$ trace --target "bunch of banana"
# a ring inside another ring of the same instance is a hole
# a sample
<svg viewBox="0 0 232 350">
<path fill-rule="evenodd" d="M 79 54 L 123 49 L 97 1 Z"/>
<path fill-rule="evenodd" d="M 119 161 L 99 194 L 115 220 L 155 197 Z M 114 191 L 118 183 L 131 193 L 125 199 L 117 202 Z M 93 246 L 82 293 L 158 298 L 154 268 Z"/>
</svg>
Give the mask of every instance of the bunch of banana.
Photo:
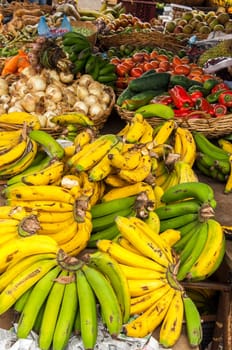
<svg viewBox="0 0 232 350">
<path fill-rule="evenodd" d="M 35 129 L 40 129 L 41 127 L 38 117 L 32 114 L 25 112 L 9 112 L 11 113 L 1 114 L 0 117 L 0 124 L 1 128 L 8 130 L 7 129 L 12 130 L 12 125 L 14 129 L 22 129 L 22 128 L 26 123 L 26 127 L 27 127 L 34 130 Z M 11 128 L 9 129 L 9 125 Z"/>
<path fill-rule="evenodd" d="M 31 165 L 37 153 L 37 144 L 34 140 L 29 137 L 28 132 L 25 126 L 20 129 L 12 131 L 4 130 L 0 132 L 0 179 L 5 180 L 21 172 Z"/>
<path fill-rule="evenodd" d="M 123 331 L 127 336 L 138 337 L 143 337 L 154 331 L 160 324 L 161 326 L 159 341 L 164 347 L 172 347 L 177 341 L 181 332 L 185 309 L 184 302 L 184 291 L 182 287 L 175 278 L 175 273 L 178 268 L 174 255 L 172 253 L 171 245 L 180 237 L 178 231 L 172 230 L 171 235 L 169 231 L 159 233 L 159 217 L 153 212 L 152 216 L 146 222 L 133 216 L 129 218 L 118 216 L 115 220 L 120 235 L 113 240 L 100 240 L 96 243 L 99 251 L 108 253 L 111 257 L 119 263 L 119 266 L 126 277 L 131 298 L 130 305 L 130 314 L 134 316 L 133 319 L 124 324 Z M 191 343 L 196 345 L 200 343 L 201 339 L 200 334 L 197 340 L 194 337 L 194 326 L 201 335 L 201 326 L 200 317 L 188 318 L 189 327 L 189 339 Z M 176 240 L 171 239 L 175 234 Z"/>
<path fill-rule="evenodd" d="M 180 155 L 180 160 L 187 162 L 192 167 L 195 161 L 196 157 L 196 144 L 195 140 L 191 131 L 186 128 L 183 128 L 178 126 L 175 131 L 174 136 L 174 144 L 173 149 L 174 147 L 174 153 L 176 153 Z"/>
<path fill-rule="evenodd" d="M 200 182 L 186 182 L 174 186 L 165 191 L 161 199 L 165 204 L 155 210 L 160 220 L 160 228 L 161 232 L 167 229 L 176 229 L 180 231 L 182 237 L 172 246 L 178 255 L 179 262 L 179 266 L 177 274 L 177 279 L 181 281 L 186 278 L 193 280 L 202 280 L 208 277 L 218 268 L 222 261 L 225 251 L 225 239 L 222 227 L 214 218 L 214 209 L 216 205 L 212 188 L 207 184 Z"/>
<path fill-rule="evenodd" d="M 196 166 L 199 170 L 201 172 L 205 175 L 214 179 L 218 181 L 226 183 L 225 189 L 225 193 L 229 193 L 232 189 L 231 171 L 231 154 L 225 149 L 214 143 L 209 140 L 206 136 L 199 132 L 194 132 L 193 135 L 196 143 L 197 149 Z"/>
</svg>

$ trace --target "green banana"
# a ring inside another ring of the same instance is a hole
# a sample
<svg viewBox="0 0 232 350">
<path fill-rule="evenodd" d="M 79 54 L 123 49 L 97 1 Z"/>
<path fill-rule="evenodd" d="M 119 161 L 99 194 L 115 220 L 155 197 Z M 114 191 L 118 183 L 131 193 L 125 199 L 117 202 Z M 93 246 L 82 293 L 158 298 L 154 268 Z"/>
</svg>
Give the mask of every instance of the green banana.
<svg viewBox="0 0 232 350">
<path fill-rule="evenodd" d="M 32 287 L 29 289 L 20 296 L 16 301 L 13 307 L 16 312 L 20 313 L 22 312 L 25 305 L 28 299 L 33 287 Z"/>
<path fill-rule="evenodd" d="M 198 213 L 187 213 L 189 214 L 180 215 L 176 217 L 170 218 L 171 219 L 160 220 L 160 232 L 162 232 L 166 230 L 167 229 L 177 229 L 182 226 L 194 221 L 198 220 Z"/>
<path fill-rule="evenodd" d="M 155 117 L 153 116 L 159 117 L 162 119 L 168 120 L 169 119 L 174 119 L 174 112 L 172 108 L 170 106 L 159 103 L 154 103 L 156 104 L 149 104 L 141 107 L 136 110 L 135 113 L 140 113 L 142 114 L 144 118 Z"/>
<path fill-rule="evenodd" d="M 188 200 L 176 203 L 172 203 L 167 205 L 156 208 L 155 211 L 158 215 L 160 219 L 160 220 L 167 219 L 182 215 L 184 212 L 184 214 L 191 213 L 198 213 L 201 207 L 199 202 L 195 200 L 189 199 L 191 200 Z"/>
<path fill-rule="evenodd" d="M 116 224 L 114 222 L 112 225 L 103 230 L 99 231 L 95 233 L 91 233 L 90 239 L 88 240 L 87 247 L 90 248 L 96 248 L 96 244 L 98 240 L 103 239 L 107 239 L 111 240 L 115 238 L 119 233 L 119 231 Z"/>
<path fill-rule="evenodd" d="M 47 299 L 46 302 L 42 320 L 39 333 L 39 339 L 38 339 L 40 350 L 49 350 L 52 343 L 53 337 L 54 332 L 62 300 L 64 293 L 65 285 L 62 281 L 62 278 L 68 276 L 68 271 L 62 270 L 54 282 Z"/>
<path fill-rule="evenodd" d="M 17 338 L 27 338 L 30 332 L 33 328 L 36 318 L 41 307 L 50 291 L 53 284 L 53 279 L 57 277 L 57 276 L 60 271 L 60 267 L 56 265 L 56 267 L 45 274 L 34 286 L 26 302 L 18 322 L 17 333 Z"/>
<path fill-rule="evenodd" d="M 60 125 L 67 125 L 68 128 L 68 124 L 75 124 L 83 126 L 93 126 L 94 123 L 93 122 L 90 118 L 83 113 L 79 112 L 72 112 L 68 113 L 68 112 L 65 114 L 63 114 L 52 117 L 51 120 L 52 122 L 57 124 Z M 75 134 L 76 136 L 76 131 Z"/>
<path fill-rule="evenodd" d="M 180 256 L 180 264 L 179 269 L 177 273 L 177 279 L 180 281 L 186 278 L 187 274 L 194 264 L 199 257 L 206 243 L 208 234 L 208 229 L 207 222 L 202 222 L 204 223 L 201 223 L 199 231 L 197 230 L 193 236 L 197 238 L 195 239 L 194 240 L 195 244 L 188 250 L 187 248 L 185 251 L 186 255 L 184 256 L 185 260 L 184 258 L 183 260 L 184 250 L 182 252 Z"/>
<path fill-rule="evenodd" d="M 97 316 L 96 300 L 94 292 L 86 278 L 85 273 L 81 270 L 76 270 L 76 277 L 77 291 L 79 303 L 80 315 L 80 328 L 82 341 L 85 349 L 94 349 L 97 337 L 97 329 L 98 325 Z"/>
<path fill-rule="evenodd" d="M 196 143 L 197 149 L 204 154 L 211 156 L 213 155 L 214 158 L 220 160 L 228 160 L 229 156 L 229 154 L 221 148 L 214 144 L 203 134 L 197 131 L 193 131 L 193 136 Z"/>
<path fill-rule="evenodd" d="M 114 224 L 115 220 L 116 217 L 119 216 L 127 216 L 125 217 L 132 215 L 133 211 L 131 207 L 127 207 L 127 208 L 120 210 L 118 210 L 118 211 L 101 217 L 95 218 L 92 219 L 92 231 L 94 232 L 98 232 L 103 230 L 106 229 Z"/>
<path fill-rule="evenodd" d="M 86 265 L 83 265 L 82 269 L 99 302 L 104 323 L 105 323 L 109 333 L 113 337 L 117 337 L 122 329 L 122 314 L 118 299 L 110 282 L 100 271 Z"/>
<path fill-rule="evenodd" d="M 99 270 L 108 278 L 111 283 L 114 290 L 118 298 L 122 313 L 123 317 L 123 323 L 127 322 L 130 316 L 130 294 L 127 280 L 117 261 L 108 254 L 104 252 L 97 251 L 89 256 L 88 264 L 93 267 Z"/>
<path fill-rule="evenodd" d="M 131 196 L 123 198 L 122 198 L 111 200 L 112 201 L 98 203 L 91 207 L 91 214 L 93 219 L 96 218 L 100 217 L 113 213 L 117 212 L 119 210 L 125 209 L 132 206 L 135 202 L 136 198 L 136 196 Z"/>
<path fill-rule="evenodd" d="M 46 303 L 46 300 L 42 305 L 38 313 L 33 326 L 33 331 L 37 333 L 38 334 L 39 334 L 42 321 L 45 307 Z"/>
<path fill-rule="evenodd" d="M 53 339 L 52 350 L 62 350 L 66 347 L 70 337 L 73 327 L 78 305 L 76 282 L 75 279 L 69 283 L 65 285 L 64 293 L 56 324 Z M 70 279 L 76 275 L 73 273 L 69 273 Z"/>
<path fill-rule="evenodd" d="M 184 254 L 184 251 L 187 250 L 187 255 L 189 255 L 190 248 L 189 247 L 191 244 L 192 248 L 195 244 L 195 239 L 196 237 L 195 232 L 197 235 L 197 230 L 201 224 L 200 222 L 196 220 L 184 226 L 193 226 L 182 236 L 181 236 L 180 240 L 175 243 L 173 247 L 175 251 L 179 254 Z"/>
<path fill-rule="evenodd" d="M 216 208 L 216 202 L 214 196 L 214 192 L 213 188 L 209 185 L 205 183 L 201 182 L 188 182 L 184 183 L 180 183 L 169 188 L 165 191 L 160 200 L 164 203 L 169 203 L 187 199 L 190 198 L 194 198 L 203 203 L 201 204 L 206 203 L 210 204 L 212 208 Z"/>
<path fill-rule="evenodd" d="M 201 343 L 203 335 L 201 322 L 201 318 L 198 310 L 195 304 L 192 300 L 192 299 L 187 296 L 187 294 L 184 294 L 183 297 L 184 308 L 184 312 L 185 316 L 187 333 L 188 339 L 190 346 L 195 347 L 199 345 Z"/>
<path fill-rule="evenodd" d="M 64 153 L 64 148 L 58 143 L 54 137 L 45 131 L 43 130 L 33 130 L 29 132 L 29 137 L 43 147 L 46 152 L 51 158 L 56 158 L 61 159 L 64 157 L 65 151 Z"/>
</svg>

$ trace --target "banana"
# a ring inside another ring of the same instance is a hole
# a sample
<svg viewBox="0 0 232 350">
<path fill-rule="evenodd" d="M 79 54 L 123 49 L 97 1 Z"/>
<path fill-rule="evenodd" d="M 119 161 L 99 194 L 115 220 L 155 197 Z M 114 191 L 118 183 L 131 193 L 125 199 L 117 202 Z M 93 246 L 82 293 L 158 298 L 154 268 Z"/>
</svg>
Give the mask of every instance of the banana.
<svg viewBox="0 0 232 350">
<path fill-rule="evenodd" d="M 117 188 L 126 186 L 127 185 L 128 185 L 127 181 L 124 180 L 117 175 L 119 174 L 110 174 L 112 173 L 108 174 L 106 178 L 104 178 L 104 181 L 106 184 L 107 185 L 114 188 L 115 187 Z"/>
<path fill-rule="evenodd" d="M 163 320 L 175 293 L 175 291 L 172 287 L 164 296 L 159 299 L 149 308 L 146 311 L 130 322 L 128 324 L 124 325 L 123 330 L 126 336 L 133 337 L 137 337 L 141 338 L 146 336 L 157 328 Z"/>
<path fill-rule="evenodd" d="M 49 294 L 45 303 L 45 307 L 43 315 L 39 332 L 39 337 L 38 339 L 39 347 L 44 350 L 49 350 L 52 343 L 55 328 L 62 300 L 64 294 L 65 284 L 61 282 L 63 278 L 67 277 L 69 271 L 62 270 L 54 281 Z"/>
<path fill-rule="evenodd" d="M 60 180 L 63 174 L 64 168 L 64 163 L 60 161 L 56 160 L 51 160 L 50 164 L 39 172 L 35 172 L 35 173 L 22 176 L 21 180 L 24 184 L 29 185 L 50 185 Z"/>
<path fill-rule="evenodd" d="M 200 255 L 188 272 L 187 277 L 188 279 L 196 281 L 208 278 L 219 266 L 221 263 L 225 253 L 225 238 L 222 227 L 219 222 L 213 219 L 209 219 L 207 222 L 208 229 L 208 233 L 207 240 L 202 251 Z"/>
<path fill-rule="evenodd" d="M 56 158 L 61 159 L 63 158 L 65 153 L 63 148 L 52 135 L 43 130 L 33 130 L 29 132 L 29 137 L 40 145 L 48 155 L 52 158 Z"/>
<path fill-rule="evenodd" d="M 171 218 L 183 215 L 184 212 L 184 214 L 193 213 L 198 213 L 200 210 L 201 206 L 199 202 L 197 200 L 193 199 L 186 199 L 188 200 L 178 202 L 176 203 L 171 203 L 155 209 L 155 212 L 158 216 L 160 220 L 170 219 Z"/>
<path fill-rule="evenodd" d="M 122 247 L 123 247 L 129 251 L 130 251 L 138 255 L 142 256 L 142 253 L 135 248 L 126 238 L 121 235 L 119 231 L 118 230 L 118 234 L 114 239 L 114 241 L 120 245 Z"/>
<path fill-rule="evenodd" d="M 107 153 L 111 148 L 117 144 L 119 140 L 117 136 L 112 134 L 107 134 L 99 137 L 94 141 L 86 146 L 81 151 L 77 153 L 77 158 L 79 159 L 76 159 L 75 154 L 70 160 L 70 164 L 74 163 L 75 168 L 79 171 L 86 171 L 90 169 L 98 163 Z M 86 148 L 87 150 L 84 149 Z"/>
<path fill-rule="evenodd" d="M 168 120 L 163 123 L 155 134 L 153 138 L 153 140 L 154 146 L 162 144 L 168 143 L 169 138 L 174 130 L 175 126 L 175 121 L 173 120 Z"/>
<path fill-rule="evenodd" d="M 77 222 L 73 221 L 70 225 L 66 226 L 62 229 L 61 230 L 51 234 L 47 234 L 56 241 L 59 246 L 63 245 L 71 241 L 78 233 L 78 226 Z"/>
<path fill-rule="evenodd" d="M 93 130 L 89 128 L 85 128 L 85 129 L 79 132 L 76 136 L 73 142 L 73 143 L 75 147 L 76 152 L 79 152 L 83 147 L 83 146 L 92 142 L 95 136 Z"/>
<path fill-rule="evenodd" d="M 0 269 L 1 273 L 5 271 L 5 269 L 9 266 L 12 261 L 16 260 L 18 261 L 26 257 L 34 254 L 47 253 L 56 253 L 58 249 L 57 243 L 51 238 L 47 236 L 41 235 L 33 235 L 27 237 L 14 239 L 8 242 L 7 245 L 3 245 L 1 248 L 0 263 L 1 268 Z"/>
<path fill-rule="evenodd" d="M 2 153 L 0 155 L 0 171 L 3 172 L 9 165 L 10 167 L 12 163 L 17 161 L 24 153 L 27 147 L 30 140 L 27 135 L 25 135 L 24 136 L 23 131 L 20 139 L 18 143 L 7 151 L 8 152 Z"/>
<path fill-rule="evenodd" d="M 134 184 L 129 184 L 129 185 L 117 188 L 114 188 L 105 193 L 102 198 L 102 202 L 107 202 L 112 200 L 115 199 L 123 198 L 140 194 L 142 192 L 146 192 L 148 197 L 152 196 L 154 198 L 153 187 L 145 182 L 139 182 Z"/>
<path fill-rule="evenodd" d="M 205 223 L 201 223 L 199 231 L 197 233 L 197 238 L 194 234 L 194 237 L 196 237 L 195 241 L 195 245 L 193 246 L 192 250 L 187 250 L 188 254 L 186 259 L 183 259 L 183 255 L 184 249 L 180 255 L 180 265 L 177 274 L 177 279 L 180 281 L 184 279 L 187 275 L 189 271 L 197 260 L 202 252 L 207 241 L 208 233 L 208 229 L 207 222 L 203 222 Z"/>
<path fill-rule="evenodd" d="M 198 177 L 193 169 L 189 163 L 185 161 L 178 161 L 174 163 L 174 168 L 176 171 L 178 179 L 178 183 L 193 182 L 198 182 Z"/>
<path fill-rule="evenodd" d="M 115 223 L 103 230 L 99 231 L 95 233 L 92 232 L 87 244 L 87 247 L 92 248 L 96 248 L 96 244 L 98 240 L 107 239 L 107 240 L 111 240 L 115 238 L 119 233 L 119 231 Z"/>
<path fill-rule="evenodd" d="M 133 214 L 133 210 L 131 207 L 127 207 L 127 208 L 120 210 L 119 210 L 116 212 L 111 213 L 101 217 L 95 218 L 92 219 L 92 231 L 94 232 L 98 232 L 103 230 L 113 225 L 114 224 L 116 217 L 121 216 L 125 216 L 125 217 L 129 216 Z"/>
<path fill-rule="evenodd" d="M 181 235 L 180 231 L 172 229 L 168 229 L 160 233 L 160 237 L 171 247 L 172 247 L 180 240 L 181 236 Z"/>
<path fill-rule="evenodd" d="M 192 236 L 196 234 L 195 233 L 201 224 L 198 220 L 190 222 L 190 223 L 183 226 L 178 229 L 181 233 L 181 237 L 179 241 L 177 241 L 174 245 L 174 249 L 178 254 L 183 251 L 183 250 L 187 245 L 192 244 L 193 247 L 194 245 L 194 237 L 192 241 Z M 191 241 L 192 243 L 188 242 Z"/>
<path fill-rule="evenodd" d="M 169 264 L 169 262 L 173 262 L 170 247 L 166 246 L 164 241 L 149 228 L 149 226 L 140 219 L 135 217 L 129 218 L 118 216 L 115 221 L 122 236 L 126 238 L 133 246 L 145 256 L 153 260 L 162 266 L 167 267 Z"/>
<path fill-rule="evenodd" d="M 41 127 L 38 117 L 29 113 L 25 112 L 19 112 L 15 111 L 17 112 L 5 113 L 7 114 L 1 114 L 0 119 L 0 123 L 12 124 L 21 128 L 26 124 L 27 127 L 34 129 L 40 129 Z"/>
<path fill-rule="evenodd" d="M 194 302 L 185 294 L 183 295 L 184 313 L 185 319 L 188 339 L 190 346 L 195 347 L 199 345 L 200 345 L 203 336 L 202 331 L 201 320 L 199 312 Z"/>
<path fill-rule="evenodd" d="M 73 204 L 71 204 L 64 202 L 60 202 L 52 200 L 26 200 L 22 200 L 14 199 L 16 200 L 8 199 L 7 202 L 8 206 L 11 203 L 12 206 L 19 206 L 23 207 L 27 210 L 31 210 L 48 212 L 52 211 L 57 212 L 73 212 Z"/>
<path fill-rule="evenodd" d="M 33 286 L 30 288 L 19 297 L 16 301 L 13 307 L 13 308 L 17 313 L 21 313 L 22 312 L 25 305 L 33 288 Z"/>
<path fill-rule="evenodd" d="M 8 187 L 4 189 L 3 194 L 8 200 L 10 203 L 12 200 L 29 201 L 43 201 L 45 200 L 63 202 L 69 204 L 74 204 L 74 199 L 69 192 L 69 191 L 59 186 L 53 185 L 42 185 L 28 186 L 17 184 L 17 186 Z"/>
<path fill-rule="evenodd" d="M 53 236 L 61 231 L 63 231 L 73 224 L 75 221 L 74 216 L 71 216 L 71 217 L 63 222 L 52 222 L 46 223 L 48 222 L 41 223 L 40 221 L 40 227 L 38 231 L 36 232 L 39 234 L 53 235 Z"/>
<path fill-rule="evenodd" d="M 180 154 L 180 160 L 185 162 L 189 164 L 192 167 L 195 161 L 196 157 L 196 145 L 192 132 L 186 128 L 177 127 L 175 131 L 174 142 L 174 152 L 178 154 Z"/>
<path fill-rule="evenodd" d="M 27 337 L 33 328 L 35 321 L 39 311 L 46 299 L 48 295 L 53 284 L 53 279 L 56 278 L 61 269 L 58 265 L 45 274 L 33 287 L 29 297 L 27 300 L 19 319 L 17 329 L 17 337 L 20 338 L 27 338 Z"/>
<path fill-rule="evenodd" d="M 156 263 L 150 259 L 132 252 L 124 248 L 117 243 L 113 241 L 109 240 L 99 240 L 97 243 L 97 248 L 100 250 L 109 254 L 119 262 L 119 263 L 127 265 L 132 266 L 149 269 L 157 271 L 163 270 L 161 265 Z"/>
<path fill-rule="evenodd" d="M 97 315 L 96 300 L 94 292 L 85 275 L 82 270 L 76 270 L 76 277 L 77 291 L 79 303 L 80 315 L 80 326 L 81 338 L 85 349 L 93 349 L 96 343 L 97 335 L 97 328 L 98 324 Z"/>
<path fill-rule="evenodd" d="M 140 137 L 139 142 L 139 143 L 144 144 L 145 144 L 149 143 L 153 141 L 153 138 L 154 130 L 151 124 L 149 123 L 144 119 L 143 123 L 145 126 L 145 128 L 142 136 Z"/>
<path fill-rule="evenodd" d="M 162 287 L 166 284 L 168 283 L 166 277 L 164 278 L 163 279 L 162 276 L 158 279 L 150 280 L 143 279 L 137 280 L 129 280 L 128 278 L 128 282 L 129 292 L 131 297 L 136 297 L 141 296 L 148 293 L 148 292 L 153 291 L 155 292 L 158 289 Z"/>
<path fill-rule="evenodd" d="M 101 308 L 101 312 L 103 316 L 103 319 L 109 333 L 112 337 L 116 337 L 120 332 L 122 328 L 122 314 L 118 299 L 111 284 L 107 278 L 99 271 L 91 267 L 84 265 L 82 269 L 90 285 L 94 292 L 99 303 Z M 110 299 L 110 303 L 108 302 Z"/>
<path fill-rule="evenodd" d="M 130 314 L 130 296 L 128 284 L 127 279 L 125 275 L 117 261 L 108 254 L 103 252 L 98 251 L 89 255 L 89 259 L 88 264 L 93 267 L 94 267 L 100 271 L 109 279 L 116 294 L 120 305 L 123 317 L 123 323 L 126 323 L 128 321 Z"/>
<path fill-rule="evenodd" d="M 201 182 L 188 182 L 186 183 L 180 183 L 170 188 L 166 191 L 164 193 L 161 199 L 163 203 L 167 203 L 179 201 L 184 199 L 193 198 L 197 199 L 198 200 L 203 203 L 209 203 L 214 209 L 216 205 L 216 202 L 214 196 L 214 192 L 211 186 L 205 183 Z"/>
<path fill-rule="evenodd" d="M 0 133 L 0 150 L 2 153 L 2 147 L 7 147 L 7 149 L 14 145 L 16 145 L 19 141 L 21 136 L 22 130 L 20 129 L 16 129 L 18 130 L 1 130 Z"/>
<path fill-rule="evenodd" d="M 129 124 L 129 127 L 127 131 L 123 136 L 123 141 L 129 143 L 137 143 L 142 136 L 145 130 L 144 118 L 143 118 L 142 114 L 138 113 L 135 113 Z"/>
<path fill-rule="evenodd" d="M 19 273 L 23 271 L 29 267 L 33 264 L 43 260 L 55 259 L 56 255 L 52 253 L 41 253 L 43 254 L 37 253 L 39 254 L 34 254 L 30 256 L 26 257 L 15 263 L 13 259 L 13 261 L 8 267 L 4 273 L 0 275 L 0 292 L 6 288 L 8 284 L 10 284 L 14 278 L 16 278 Z"/>
<path fill-rule="evenodd" d="M 1 304 L 0 305 L 0 314 L 2 314 L 8 310 L 16 301 L 19 297 L 31 287 L 39 280 L 49 271 L 57 265 L 56 259 L 50 259 L 48 260 L 42 260 L 35 263 L 23 271 L 22 271 L 7 285 L 5 289 L 1 292 L 0 297 Z"/>
<path fill-rule="evenodd" d="M 130 170 L 132 170 L 139 166 L 141 159 L 141 154 L 140 150 L 135 147 L 134 147 L 123 153 L 122 152 L 112 153 L 112 149 L 108 154 L 108 157 L 112 166 L 117 169 Z"/>
<path fill-rule="evenodd" d="M 232 155 L 229 156 L 230 167 L 230 171 L 227 179 L 226 182 L 224 190 L 224 193 L 227 194 L 232 192 Z"/>
<path fill-rule="evenodd" d="M 66 347 L 70 337 L 73 327 L 76 313 L 78 305 L 77 292 L 75 277 L 75 273 L 69 273 L 70 279 L 71 279 L 70 283 L 66 284 L 65 287 L 63 296 L 62 301 L 59 312 L 55 328 L 53 338 L 52 348 L 55 350 L 61 350 Z M 73 276 L 73 281 L 72 279 Z"/>
<path fill-rule="evenodd" d="M 161 186 L 159 186 L 156 184 L 153 189 L 153 190 L 155 197 L 155 208 L 157 208 L 163 205 L 165 205 L 161 202 L 161 198 L 164 192 Z"/>
<path fill-rule="evenodd" d="M 176 169 L 172 169 L 172 170 L 169 174 L 166 179 L 167 180 L 163 182 L 161 186 L 164 192 L 168 190 L 167 189 L 172 187 L 178 184 L 179 182 L 178 174 L 177 173 Z"/>
<path fill-rule="evenodd" d="M 144 222 L 151 228 L 154 233 L 154 235 L 160 233 L 160 218 L 156 211 L 149 211 L 148 214 L 147 218 L 144 219 Z"/>
<path fill-rule="evenodd" d="M 22 155 L 16 160 L 7 166 L 7 167 L 0 171 L 0 178 L 8 180 L 7 181 L 7 185 L 10 178 L 19 174 L 26 169 L 31 165 L 36 155 L 38 147 L 37 146 L 36 142 L 32 141 L 34 140 L 29 140 L 25 149 Z"/>
<path fill-rule="evenodd" d="M 68 113 L 60 115 L 54 116 L 51 118 L 51 122 L 59 125 L 78 124 L 82 126 L 93 126 L 94 124 L 94 123 L 88 116 L 83 113 L 77 112 L 71 112 L 73 113 Z"/>
<path fill-rule="evenodd" d="M 153 305 L 168 292 L 171 288 L 169 284 L 165 284 L 165 285 L 157 289 L 151 291 L 141 296 L 131 298 L 131 306 L 130 311 L 131 309 L 131 315 L 137 315 L 141 314 L 147 310 Z"/>
<path fill-rule="evenodd" d="M 175 345 L 179 338 L 182 330 L 182 327 L 184 315 L 184 306 L 182 296 L 182 291 L 178 290 L 176 290 L 172 300 L 170 304 L 166 314 L 163 320 L 160 330 L 159 338 L 159 342 L 163 347 L 167 348 L 171 348 Z"/>
<path fill-rule="evenodd" d="M 110 214 L 115 213 L 120 210 L 125 209 L 134 205 L 136 200 L 136 196 L 127 196 L 129 197 L 120 198 L 111 200 L 106 202 L 102 202 L 98 203 L 91 207 L 91 214 L 93 219 L 96 218 L 104 216 Z"/>
<path fill-rule="evenodd" d="M 52 211 L 48 212 L 44 211 L 38 211 L 36 214 L 37 217 L 40 223 L 53 223 L 64 222 L 72 218 L 73 218 L 73 212 L 58 212 Z"/>
<path fill-rule="evenodd" d="M 1 235 L 0 238 L 0 247 L 6 244 L 10 241 L 15 239 L 18 238 L 18 234 L 17 230 L 15 230 L 11 232 L 7 232 L 5 233 L 4 231 L 4 235 Z"/>
<path fill-rule="evenodd" d="M 228 161 L 229 153 L 213 143 L 203 134 L 199 132 L 195 131 L 193 131 L 193 135 L 196 145 L 198 151 L 204 154 L 211 156 L 213 155 L 215 159 Z"/>
<path fill-rule="evenodd" d="M 122 179 L 127 181 L 128 182 L 133 184 L 136 183 L 144 181 L 149 175 L 151 171 L 151 159 L 150 155 L 146 154 L 148 155 L 141 155 L 141 158 L 139 163 L 136 168 L 132 169 L 120 169 L 118 174 Z"/>
<path fill-rule="evenodd" d="M 220 147 L 225 151 L 230 154 L 232 154 L 232 143 L 228 140 L 221 138 L 220 137 L 218 141 L 217 141 Z"/>
<path fill-rule="evenodd" d="M 129 280 L 142 280 L 140 279 L 149 280 L 153 280 L 160 279 L 160 278 L 164 279 L 166 275 L 166 273 L 165 269 L 158 271 L 151 270 L 149 269 L 132 266 L 127 265 L 123 264 L 119 264 L 120 267 L 124 274 L 127 278 Z"/>
</svg>

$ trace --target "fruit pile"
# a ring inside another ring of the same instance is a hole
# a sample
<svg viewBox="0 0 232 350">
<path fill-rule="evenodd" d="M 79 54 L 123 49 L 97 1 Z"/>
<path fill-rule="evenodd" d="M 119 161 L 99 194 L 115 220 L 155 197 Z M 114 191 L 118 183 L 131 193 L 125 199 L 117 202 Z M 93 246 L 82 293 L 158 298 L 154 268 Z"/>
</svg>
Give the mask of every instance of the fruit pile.
<svg viewBox="0 0 232 350">
<path fill-rule="evenodd" d="M 203 338 L 199 310 L 180 283 L 185 279 L 193 281 L 203 280 L 212 274 L 221 263 L 225 250 L 225 239 L 222 226 L 214 218 L 215 201 L 213 189 L 208 185 L 199 182 L 192 167 L 197 157 L 197 145 L 201 144 L 204 150 L 208 146 L 204 138 L 197 142 L 189 130 L 176 126 L 174 120 L 168 120 L 155 129 L 139 114 L 135 114 L 135 118 L 116 134 L 95 135 L 88 126 L 77 134 L 72 145 L 63 149 L 54 137 L 39 129 L 30 130 L 19 125 L 16 131 L 5 130 L 1 139 L 4 159 L 0 168 L 4 185 L 2 196 L 4 201 L 0 213 L 0 315 L 13 307 L 19 314 L 17 333 L 18 338 L 26 338 L 32 329 L 38 333 L 40 349 L 64 350 L 71 335 L 78 334 L 81 338 L 85 349 L 93 349 L 96 343 L 99 317 L 103 322 L 106 330 L 113 338 L 121 333 L 133 337 L 145 337 L 160 326 L 159 342 L 165 347 L 171 347 L 178 341 L 185 318 L 190 346 L 198 346 Z M 23 159 L 32 151 L 26 147 L 19 147 L 24 132 L 27 140 L 36 144 L 35 154 L 28 164 Z M 93 252 L 85 253 L 87 247 L 94 248 Z M 28 115 L 27 123 L 33 125 L 34 117 L 30 120 Z M 9 149 L 4 149 L 7 138 Z M 18 132 L 18 144 L 14 141 Z M 7 172 L 9 164 L 12 172 Z M 10 155 L 10 164 L 6 156 Z"/>
</svg>

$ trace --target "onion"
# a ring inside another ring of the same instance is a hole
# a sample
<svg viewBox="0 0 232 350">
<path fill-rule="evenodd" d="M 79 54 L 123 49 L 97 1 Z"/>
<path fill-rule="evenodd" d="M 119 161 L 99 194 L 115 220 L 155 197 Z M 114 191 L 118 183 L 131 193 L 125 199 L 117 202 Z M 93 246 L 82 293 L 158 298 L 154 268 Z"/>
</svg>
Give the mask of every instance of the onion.
<svg viewBox="0 0 232 350">
<path fill-rule="evenodd" d="M 53 101 L 50 99 L 46 99 L 44 103 L 45 109 L 48 111 L 56 111 L 57 109 L 57 104 Z"/>
<path fill-rule="evenodd" d="M 91 106 L 97 103 L 99 103 L 98 98 L 94 95 L 88 95 L 88 97 L 87 95 L 83 101 L 86 105 L 90 107 Z"/>
<path fill-rule="evenodd" d="M 104 91 L 103 91 L 100 102 L 107 105 L 108 106 L 110 104 L 111 98 L 109 94 Z"/>
<path fill-rule="evenodd" d="M 28 112 L 34 112 L 36 108 L 36 100 L 35 95 L 34 97 L 31 93 L 27 93 L 21 100 L 21 105 L 27 113 Z"/>
<path fill-rule="evenodd" d="M 101 98 L 103 91 L 101 83 L 97 82 L 98 81 L 93 81 L 93 82 L 89 84 L 88 89 L 90 95 L 94 95 L 95 96 L 99 99 Z"/>
<path fill-rule="evenodd" d="M 20 103 L 16 104 L 15 104 L 9 108 L 7 112 L 9 113 L 14 112 L 21 112 L 25 111 L 23 107 L 22 107 Z"/>
<path fill-rule="evenodd" d="M 24 68 L 21 73 L 22 76 L 27 78 L 28 79 L 32 78 L 31 77 L 36 75 L 36 70 L 31 66 L 27 66 L 29 67 Z"/>
<path fill-rule="evenodd" d="M 89 109 L 87 105 L 82 101 L 78 101 L 74 104 L 73 109 L 76 111 L 80 111 L 86 114 L 87 116 L 88 112 L 88 108 Z"/>
<path fill-rule="evenodd" d="M 64 83 L 69 83 L 73 82 L 74 78 L 74 75 L 71 73 L 60 72 L 59 77 L 61 82 Z"/>
<path fill-rule="evenodd" d="M 76 92 L 77 97 L 81 100 L 84 100 L 89 94 L 88 90 L 85 86 L 77 85 Z"/>
<path fill-rule="evenodd" d="M 45 92 L 47 97 L 49 98 L 49 97 L 51 98 L 53 102 L 57 102 L 61 101 L 63 96 L 62 93 L 61 89 L 57 86 L 53 84 L 49 84 L 51 85 L 48 85 Z"/>
<path fill-rule="evenodd" d="M 8 83 L 2 78 L 0 78 L 0 95 L 7 95 L 8 93 Z"/>
<path fill-rule="evenodd" d="M 91 75 L 86 74 L 82 74 L 84 75 L 81 75 L 78 81 L 79 85 L 83 86 L 88 87 L 89 84 L 94 81 L 94 80 Z"/>
<path fill-rule="evenodd" d="M 10 95 L 6 94 L 2 94 L 0 97 L 0 102 L 3 103 L 9 103 L 11 99 Z"/>
<path fill-rule="evenodd" d="M 35 91 L 43 91 L 45 90 L 47 85 L 46 82 L 46 81 L 41 75 L 37 74 L 37 75 L 32 76 L 28 81 L 27 85 L 30 90 Z"/>
<path fill-rule="evenodd" d="M 90 116 L 94 118 L 98 117 L 96 118 L 98 118 L 102 116 L 103 116 L 104 112 L 101 105 L 98 103 L 95 104 L 90 106 L 89 111 Z"/>
</svg>

